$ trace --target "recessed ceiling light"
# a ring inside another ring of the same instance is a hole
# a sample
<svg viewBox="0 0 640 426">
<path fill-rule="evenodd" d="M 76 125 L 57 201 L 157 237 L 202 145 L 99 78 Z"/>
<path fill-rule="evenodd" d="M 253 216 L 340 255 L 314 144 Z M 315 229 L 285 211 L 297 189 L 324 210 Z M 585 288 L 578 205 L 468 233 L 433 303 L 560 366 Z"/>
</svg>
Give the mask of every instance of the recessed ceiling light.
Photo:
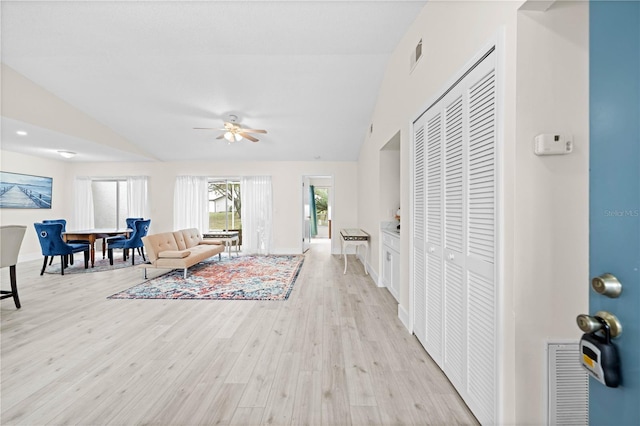
<svg viewBox="0 0 640 426">
<path fill-rule="evenodd" d="M 76 154 L 75 152 L 69 151 L 60 150 L 59 149 L 58 154 L 65 158 L 71 158 L 75 156 Z"/>
<path fill-rule="evenodd" d="M 17 132 L 16 130 L 16 134 L 22 136 L 26 136 L 28 133 L 27 132 L 22 130 L 18 130 Z"/>
</svg>

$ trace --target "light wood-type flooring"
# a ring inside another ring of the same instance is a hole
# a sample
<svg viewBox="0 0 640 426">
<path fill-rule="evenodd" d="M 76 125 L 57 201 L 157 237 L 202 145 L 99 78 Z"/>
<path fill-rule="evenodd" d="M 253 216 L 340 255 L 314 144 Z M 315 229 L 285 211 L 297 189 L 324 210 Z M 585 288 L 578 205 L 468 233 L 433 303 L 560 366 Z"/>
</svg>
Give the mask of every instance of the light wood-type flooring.
<svg viewBox="0 0 640 426">
<path fill-rule="evenodd" d="M 348 272 L 344 276 L 342 257 L 331 255 L 327 244 L 312 244 L 288 301 L 111 300 L 106 297 L 143 281 L 140 268 L 126 268 L 114 271 L 69 275 L 38 274 L 42 261 L 25 262 L 17 266 L 18 285 L 23 309 L 16 310 L 12 298 L 1 301 L 1 424 L 162 425 L 262 425 L 380 425 L 478 424 L 447 379 L 397 317 L 397 304 L 385 288 L 378 288 L 354 256 L 350 255 Z M 2 287 L 8 287 L 8 268 L 2 269 Z"/>
</svg>

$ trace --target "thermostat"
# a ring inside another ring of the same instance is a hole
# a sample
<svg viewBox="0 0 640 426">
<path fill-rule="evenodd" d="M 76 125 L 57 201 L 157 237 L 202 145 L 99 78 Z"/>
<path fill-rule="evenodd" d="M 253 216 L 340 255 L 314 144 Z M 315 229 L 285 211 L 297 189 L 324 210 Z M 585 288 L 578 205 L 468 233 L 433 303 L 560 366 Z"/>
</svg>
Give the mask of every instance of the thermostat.
<svg viewBox="0 0 640 426">
<path fill-rule="evenodd" d="M 555 134 L 540 134 L 534 138 L 534 153 L 539 156 L 546 155 L 559 155 L 572 153 L 573 147 L 573 139 L 571 135 Z"/>
</svg>

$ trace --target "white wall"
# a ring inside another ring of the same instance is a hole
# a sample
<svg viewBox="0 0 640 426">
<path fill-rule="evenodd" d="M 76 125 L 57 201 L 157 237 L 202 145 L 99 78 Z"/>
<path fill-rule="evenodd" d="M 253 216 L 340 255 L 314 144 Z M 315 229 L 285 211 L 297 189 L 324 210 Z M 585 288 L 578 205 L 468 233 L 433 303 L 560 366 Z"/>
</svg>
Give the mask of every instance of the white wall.
<svg viewBox="0 0 640 426">
<path fill-rule="evenodd" d="M 69 205 L 72 201 L 73 197 L 67 186 L 68 162 L 51 160 L 0 150 L 0 167 L 1 171 L 49 177 L 53 177 L 52 204 L 51 209 L 0 209 L 0 225 L 26 225 L 27 229 L 20 249 L 19 261 L 29 260 L 41 257 L 41 249 L 32 223 L 48 219 L 65 218 L 69 217 Z"/>
<path fill-rule="evenodd" d="M 589 278 L 588 273 L 588 181 L 589 151 L 588 116 L 589 112 L 588 61 L 588 2 L 556 2 L 547 12 L 519 12 L 518 18 L 517 100 L 516 189 L 514 202 L 516 211 L 515 256 L 515 354 L 518 371 L 516 378 L 517 423 L 543 423 L 546 419 L 546 367 L 544 349 L 547 341 L 571 339 L 577 341 L 581 334 L 575 323 L 575 316 L 588 311 Z M 573 133 L 575 150 L 570 155 L 538 157 L 533 152 L 533 139 L 538 133 Z"/>
<path fill-rule="evenodd" d="M 335 229 L 354 226 L 357 222 L 356 188 L 357 166 L 355 162 L 210 162 L 80 163 L 51 161 L 29 156 L 2 151 L 2 171 L 54 176 L 54 210 L 26 210 L 2 209 L 1 224 L 24 224 L 32 228 L 34 222 L 53 217 L 63 217 L 69 220 L 68 228 L 73 230 L 73 205 L 72 189 L 75 176 L 111 176 L 144 175 L 149 176 L 150 217 L 152 221 L 151 232 L 165 232 L 173 229 L 173 194 L 175 179 L 178 175 L 201 175 L 223 177 L 233 177 L 255 175 L 272 175 L 274 211 L 273 253 L 300 253 L 302 246 L 302 175 L 334 176 L 333 195 L 334 206 L 332 223 Z M 40 248 L 34 233 L 30 234 L 21 251 L 21 260 L 40 258 Z M 335 238 L 332 244 L 332 251 L 339 254 L 339 242 Z"/>
<path fill-rule="evenodd" d="M 359 161 L 359 226 L 375 229 L 375 225 L 386 218 L 376 209 L 380 201 L 365 188 L 382 184 L 377 170 L 380 148 L 401 129 L 401 209 L 408 212 L 410 191 L 410 122 L 450 83 L 450 79 L 495 35 L 501 40 L 498 71 L 503 78 L 503 104 L 501 134 L 503 205 L 502 264 L 503 346 L 500 357 L 502 390 L 500 412 L 502 422 L 509 424 L 544 424 L 546 420 L 546 382 L 545 345 L 548 340 L 578 339 L 579 333 L 575 327 L 575 315 L 586 310 L 588 293 L 587 261 L 588 235 L 588 82 L 587 52 L 588 32 L 588 2 L 557 2 L 546 12 L 518 12 L 521 2 L 428 2 L 399 44 L 388 66 L 372 119 L 376 131 L 364 140 Z M 533 155 L 533 136 L 543 132 L 568 132 L 575 136 L 575 152 L 569 156 L 544 158 Z M 409 312 L 409 221 L 402 227 L 400 313 Z M 421 37 L 423 41 L 423 57 L 409 75 L 409 54 Z"/>
</svg>

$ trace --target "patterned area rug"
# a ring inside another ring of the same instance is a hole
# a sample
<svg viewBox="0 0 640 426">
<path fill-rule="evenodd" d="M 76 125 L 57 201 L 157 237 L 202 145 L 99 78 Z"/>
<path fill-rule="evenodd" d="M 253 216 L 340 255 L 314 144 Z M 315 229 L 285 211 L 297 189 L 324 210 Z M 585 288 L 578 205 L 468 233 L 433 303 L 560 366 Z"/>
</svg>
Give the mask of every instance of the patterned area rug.
<svg viewBox="0 0 640 426">
<path fill-rule="evenodd" d="M 65 270 L 65 274 L 79 274 L 95 272 L 99 272 L 125 268 L 133 266 L 129 257 L 126 262 L 122 260 L 122 256 L 119 254 L 117 258 L 114 252 L 114 265 L 109 265 L 109 258 L 102 259 L 100 254 L 96 253 L 95 263 L 93 268 L 89 265 L 88 269 L 84 269 L 84 257 L 83 253 L 76 253 L 74 256 L 74 265 L 69 265 Z M 56 256 L 52 265 L 47 265 L 44 273 L 55 274 L 60 274 L 60 256 Z M 140 255 L 136 254 L 135 264 L 145 263 Z M 40 263 L 40 268 L 42 264 Z"/>
<path fill-rule="evenodd" d="M 187 278 L 183 279 L 183 270 L 175 270 L 137 285 L 127 290 L 111 295 L 109 299 L 195 299 L 218 300 L 287 300 L 304 260 L 304 255 L 268 256 L 248 256 L 225 257 L 220 260 L 215 256 L 189 268 Z"/>
</svg>

